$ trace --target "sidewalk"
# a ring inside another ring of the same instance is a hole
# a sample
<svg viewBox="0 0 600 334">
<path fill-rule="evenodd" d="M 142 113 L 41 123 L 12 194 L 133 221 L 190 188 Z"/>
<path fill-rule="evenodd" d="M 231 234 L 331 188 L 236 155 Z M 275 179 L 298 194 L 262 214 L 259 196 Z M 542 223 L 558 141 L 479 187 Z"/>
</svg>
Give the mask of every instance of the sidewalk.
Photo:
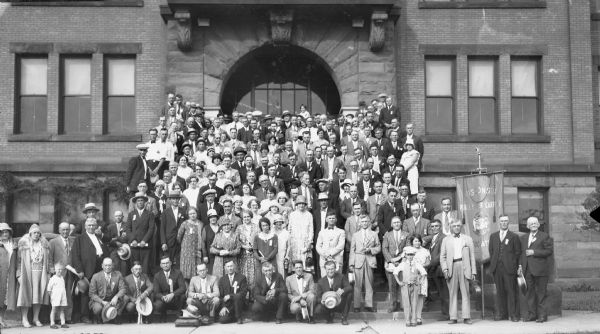
<svg viewBox="0 0 600 334">
<path fill-rule="evenodd" d="M 303 324 L 292 322 L 277 325 L 273 322 L 254 322 L 247 320 L 243 325 L 231 324 L 224 325 L 216 324 L 209 326 L 196 328 L 188 327 L 175 327 L 173 323 L 142 325 L 133 324 L 113 325 L 90 325 L 76 324 L 67 329 L 51 330 L 49 326 L 27 329 L 20 327 L 1 330 L 1 334 L 34 333 L 55 333 L 59 334 L 68 333 L 137 334 L 184 334 L 196 333 L 209 334 L 213 333 L 218 334 L 254 333 L 267 334 L 288 334 L 301 333 L 305 334 L 309 331 L 313 333 L 342 334 L 361 332 L 367 334 L 438 333 L 464 333 L 483 334 L 506 333 L 519 334 L 523 333 L 532 334 L 559 333 L 590 332 L 600 333 L 600 313 L 573 311 L 563 311 L 563 317 L 550 317 L 549 322 L 538 324 L 534 322 L 523 323 L 525 322 L 514 323 L 507 321 L 497 322 L 489 320 L 474 320 L 474 325 L 459 324 L 455 325 L 449 325 L 444 321 L 426 321 L 422 326 L 406 328 L 403 321 L 394 321 L 390 319 L 377 320 L 368 325 L 372 328 L 360 329 L 366 324 L 358 320 L 351 320 L 349 326 L 342 326 L 337 318 L 335 324 L 326 324 L 322 322 L 315 325 Z"/>
</svg>

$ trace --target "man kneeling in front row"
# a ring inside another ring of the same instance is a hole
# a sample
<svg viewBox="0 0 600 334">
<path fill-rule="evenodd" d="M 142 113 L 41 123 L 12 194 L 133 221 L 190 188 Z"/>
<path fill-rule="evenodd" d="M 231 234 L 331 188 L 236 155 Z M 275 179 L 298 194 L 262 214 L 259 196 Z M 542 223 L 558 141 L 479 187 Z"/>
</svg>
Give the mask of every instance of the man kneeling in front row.
<svg viewBox="0 0 600 334">
<path fill-rule="evenodd" d="M 305 273 L 302 261 L 296 259 L 293 264 L 294 273 L 286 278 L 286 284 L 290 305 L 290 312 L 295 316 L 297 321 L 301 321 L 303 318 L 307 319 L 309 323 L 314 324 L 314 306 L 315 302 L 314 285 L 313 276 L 309 273 Z"/>
<path fill-rule="evenodd" d="M 281 275 L 274 271 L 273 265 L 269 262 L 262 263 L 262 275 L 257 279 L 253 290 L 254 302 L 252 306 L 252 312 L 255 320 L 265 319 L 275 311 L 276 315 L 276 323 L 281 325 L 288 297 L 286 285 Z"/>
<path fill-rule="evenodd" d="M 188 311 L 193 314 L 199 316 L 209 316 L 211 321 L 216 321 L 216 311 L 220 304 L 220 296 L 217 278 L 218 277 L 208 274 L 208 269 L 206 263 L 201 263 L 196 266 L 198 275 L 191 278 L 188 289 L 186 302 L 188 306 Z"/>
<path fill-rule="evenodd" d="M 328 323 L 333 323 L 334 312 L 340 312 L 342 320 L 341 321 L 342 325 L 348 325 L 347 317 L 349 312 L 353 297 L 353 288 L 346 277 L 340 273 L 336 272 L 336 263 L 333 261 L 329 261 L 325 263 L 326 276 L 319 280 L 316 286 L 316 299 L 318 302 L 315 309 L 317 315 L 326 317 Z M 335 299 L 335 304 L 330 304 L 328 296 L 333 294 L 331 292 L 335 293 L 335 296 L 331 296 L 334 301 Z"/>
<path fill-rule="evenodd" d="M 225 275 L 219 279 L 218 286 L 223 306 L 219 312 L 219 323 L 229 323 L 237 320 L 237 324 L 243 324 L 243 316 L 242 314 L 245 300 L 248 289 L 247 280 L 245 276 L 236 272 L 236 266 L 235 261 L 231 260 L 225 263 Z"/>
</svg>

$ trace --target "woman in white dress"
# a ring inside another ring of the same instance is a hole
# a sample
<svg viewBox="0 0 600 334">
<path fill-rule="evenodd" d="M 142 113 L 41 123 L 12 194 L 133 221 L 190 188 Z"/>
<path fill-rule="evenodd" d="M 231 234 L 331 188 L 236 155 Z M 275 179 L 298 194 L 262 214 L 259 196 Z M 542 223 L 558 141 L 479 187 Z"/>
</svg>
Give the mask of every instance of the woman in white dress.
<svg viewBox="0 0 600 334">
<path fill-rule="evenodd" d="M 194 171 L 193 170 L 188 164 L 189 164 L 187 157 L 183 156 L 181 156 L 178 161 L 179 165 L 177 171 L 177 175 L 185 180 L 187 180 Z"/>
<path fill-rule="evenodd" d="M 199 194 L 200 189 L 199 186 L 199 179 L 197 175 L 193 174 L 187 179 L 188 188 L 187 189 L 183 191 L 183 195 L 187 200 L 187 201 L 190 205 L 195 207 L 196 205 Z"/>
<path fill-rule="evenodd" d="M 299 195 L 296 199 L 296 210 L 290 213 L 289 218 L 288 230 L 290 234 L 289 245 L 289 255 L 290 261 L 299 260 L 304 262 L 306 258 L 311 252 L 314 234 L 313 222 L 313 218 L 311 213 L 307 211 L 306 197 Z"/>
<path fill-rule="evenodd" d="M 418 184 L 419 176 L 419 172 L 417 166 L 420 157 L 420 153 L 414 149 L 414 144 L 410 143 L 405 143 L 405 151 L 402 155 L 400 162 L 404 167 L 407 172 L 407 178 L 410 182 L 410 191 L 411 195 L 417 195 L 419 187 Z"/>
<path fill-rule="evenodd" d="M 277 271 L 285 278 L 288 270 L 289 264 L 289 243 L 290 235 L 288 230 L 284 226 L 285 222 L 285 218 L 280 215 L 275 217 L 274 218 L 274 232 L 277 236 L 278 240 L 277 265 Z"/>
</svg>

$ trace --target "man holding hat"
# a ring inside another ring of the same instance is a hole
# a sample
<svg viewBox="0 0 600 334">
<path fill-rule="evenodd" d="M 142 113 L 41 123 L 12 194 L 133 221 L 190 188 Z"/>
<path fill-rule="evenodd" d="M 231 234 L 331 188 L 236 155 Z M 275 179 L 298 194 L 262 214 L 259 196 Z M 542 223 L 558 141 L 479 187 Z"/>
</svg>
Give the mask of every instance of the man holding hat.
<svg viewBox="0 0 600 334">
<path fill-rule="evenodd" d="M 150 258 L 152 243 L 152 238 L 154 234 L 155 224 L 155 215 L 145 207 L 148 200 L 148 198 L 145 193 L 138 192 L 133 199 L 135 206 L 134 210 L 129 212 L 126 227 L 127 236 L 132 254 L 132 261 L 139 261 L 142 265 L 142 270 L 146 273 L 150 274 Z"/>
<path fill-rule="evenodd" d="M 96 223 L 96 228 L 94 232 L 104 243 L 109 241 L 108 235 L 106 229 L 107 227 L 105 223 L 97 218 L 97 215 L 100 210 L 98 208 L 95 204 L 90 202 L 85 204 L 82 211 L 85 215 L 85 219 L 81 223 L 77 224 L 75 229 L 73 233 L 76 235 L 82 234 L 85 229 L 85 221 L 89 218 L 95 219 Z"/>
<path fill-rule="evenodd" d="M 256 279 L 255 285 L 253 289 L 253 294 L 254 302 L 251 309 L 255 320 L 264 319 L 275 311 L 276 323 L 281 325 L 284 314 L 286 304 L 288 300 L 287 290 L 285 282 L 282 276 L 278 273 L 274 271 L 273 265 L 269 262 L 264 262 L 262 265 L 262 275 Z"/>
<path fill-rule="evenodd" d="M 146 160 L 146 156 L 149 146 L 150 145 L 144 144 L 140 144 L 135 147 L 139 151 L 139 155 L 130 159 L 128 164 L 128 168 L 126 172 L 125 178 L 125 182 L 127 186 L 126 191 L 134 193 L 136 190 L 138 185 L 141 181 L 150 182 L 150 178 L 151 174 Z"/>
<path fill-rule="evenodd" d="M 162 212 L 161 216 L 160 233 L 161 247 L 163 254 L 168 256 L 173 259 L 173 263 L 177 266 L 177 261 L 180 257 L 180 245 L 177 239 L 177 234 L 180 226 L 187 218 L 187 214 L 182 207 L 181 209 L 179 205 L 181 197 L 181 192 L 176 190 L 169 193 L 167 197 L 169 204 L 167 208 Z"/>
<path fill-rule="evenodd" d="M 128 314 L 136 315 L 137 311 L 136 307 L 138 303 L 143 302 L 150 301 L 148 298 L 151 294 L 153 290 L 153 284 L 148 275 L 142 272 L 142 264 L 138 261 L 134 261 L 131 270 L 131 274 L 125 277 L 124 282 L 125 282 L 126 292 L 124 300 L 125 304 L 125 309 Z M 144 317 L 143 322 L 146 324 L 150 323 L 148 317 Z M 149 307 L 152 307 L 151 301 L 150 303 Z"/>
<path fill-rule="evenodd" d="M 117 309 L 117 314 L 120 315 L 125 307 L 124 298 L 126 291 L 125 284 L 121 273 L 117 271 L 113 271 L 113 264 L 111 259 L 107 257 L 102 261 L 102 271 L 94 274 L 90 282 L 89 291 L 90 301 L 89 306 L 96 319 L 109 307 L 113 307 Z M 121 319 L 115 318 L 115 324 L 119 324 Z"/>
<path fill-rule="evenodd" d="M 353 297 L 352 284 L 351 286 L 346 276 L 336 271 L 336 263 L 333 261 L 329 261 L 325 263 L 325 269 L 326 275 L 319 280 L 315 288 L 316 291 L 315 296 L 316 301 L 315 314 L 326 317 L 328 323 L 333 323 L 334 313 L 337 312 L 341 312 L 341 321 L 342 325 L 348 325 L 347 319 Z M 326 292 L 334 292 L 337 297 L 336 305 L 331 308 L 327 307 L 328 305 L 327 300 L 323 298 Z"/>
<path fill-rule="evenodd" d="M 114 222 L 109 225 L 107 229 L 107 232 L 110 239 L 108 245 L 110 257 L 112 260 L 114 269 L 122 273 L 125 273 L 129 271 L 129 259 L 123 261 L 119 255 L 119 249 L 125 244 L 129 242 L 127 235 L 126 228 L 126 224 L 124 221 L 124 216 L 122 211 L 118 210 L 114 212 Z"/>
</svg>

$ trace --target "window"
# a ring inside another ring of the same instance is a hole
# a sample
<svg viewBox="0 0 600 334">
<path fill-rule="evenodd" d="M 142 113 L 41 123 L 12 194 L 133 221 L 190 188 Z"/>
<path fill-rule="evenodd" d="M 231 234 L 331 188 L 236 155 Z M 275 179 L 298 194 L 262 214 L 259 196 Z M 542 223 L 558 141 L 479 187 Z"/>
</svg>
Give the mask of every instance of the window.
<svg viewBox="0 0 600 334">
<path fill-rule="evenodd" d="M 11 224 L 14 230 L 13 233 L 14 236 L 21 236 L 28 232 L 29 227 L 33 224 L 39 224 L 41 220 L 40 211 L 40 199 L 41 197 L 39 192 L 31 192 L 26 191 L 15 193 L 12 197 L 12 205 L 11 209 L 12 213 L 12 220 L 13 224 Z"/>
<path fill-rule="evenodd" d="M 59 132 L 63 134 L 91 133 L 91 58 L 62 58 L 61 80 L 61 111 L 59 115 Z"/>
<path fill-rule="evenodd" d="M 468 105 L 469 111 L 468 126 L 470 134 L 492 134 L 497 133 L 497 126 L 495 88 L 495 60 L 491 59 L 474 59 L 469 61 L 468 65 L 469 77 L 469 98 Z"/>
<path fill-rule="evenodd" d="M 106 58 L 105 65 L 105 94 L 104 133 L 122 133 L 135 132 L 136 127 L 135 106 L 135 59 L 131 58 Z"/>
<path fill-rule="evenodd" d="M 512 111 L 512 134 L 538 134 L 540 121 L 539 116 L 539 67 L 539 61 L 535 59 L 512 59 L 511 67 L 512 89 L 512 101 L 511 105 Z"/>
<path fill-rule="evenodd" d="M 427 59 L 425 66 L 426 97 L 425 108 L 425 125 L 427 134 L 452 134 L 454 131 L 453 127 L 454 119 L 454 89 L 453 85 L 454 69 L 454 61 L 447 59 Z"/>
<path fill-rule="evenodd" d="M 15 87 L 18 87 L 16 104 L 15 133 L 38 133 L 47 131 L 47 57 L 22 57 L 18 59 L 17 66 L 18 79 L 19 81 Z"/>
<path fill-rule="evenodd" d="M 541 189 L 519 188 L 518 191 L 518 208 L 519 230 L 521 232 L 529 232 L 527 225 L 527 219 L 532 216 L 537 217 L 540 223 L 540 231 L 550 232 L 547 225 L 547 190 Z"/>
</svg>

